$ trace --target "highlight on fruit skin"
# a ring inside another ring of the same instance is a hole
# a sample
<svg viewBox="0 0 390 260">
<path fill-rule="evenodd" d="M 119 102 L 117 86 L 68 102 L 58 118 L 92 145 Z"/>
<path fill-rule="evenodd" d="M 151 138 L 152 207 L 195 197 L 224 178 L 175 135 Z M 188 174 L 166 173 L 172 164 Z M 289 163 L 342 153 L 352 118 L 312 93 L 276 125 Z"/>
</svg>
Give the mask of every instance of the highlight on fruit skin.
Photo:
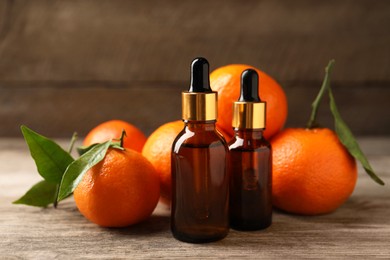
<svg viewBox="0 0 390 260">
<path fill-rule="evenodd" d="M 290 128 L 282 131 L 271 140 L 271 144 L 273 151 L 273 205 L 278 208 L 287 212 L 305 215 L 315 215 L 328 213 L 332 212 L 341 206 L 351 195 L 355 187 L 357 179 L 357 168 L 355 159 L 350 155 L 346 149 L 340 142 L 336 134 L 331 130 L 327 128 L 316 128 L 312 129 L 294 128 Z"/>
<path fill-rule="evenodd" d="M 122 120 L 109 120 L 98 125 L 89 132 L 86 136 L 83 142 L 83 146 L 88 146 L 97 143 L 101 143 L 112 139 L 116 139 L 120 138 L 122 131 L 125 130 L 126 134 L 123 144 L 124 148 L 132 149 L 140 153 L 146 141 L 146 137 L 143 132 L 134 125 Z"/>
<path fill-rule="evenodd" d="M 266 102 L 266 128 L 264 132 L 265 139 L 269 139 L 280 131 L 286 122 L 288 111 L 286 94 L 282 88 L 274 79 L 264 72 L 252 66 L 243 64 L 232 64 L 215 69 L 210 75 L 210 84 L 213 91 L 218 91 L 218 113 L 217 126 L 226 132 L 232 137 L 234 133 L 232 127 L 232 110 L 233 102 L 237 100 L 240 94 L 240 83 L 241 73 L 248 68 L 254 69 L 259 74 L 259 91 L 261 99 Z"/>
<path fill-rule="evenodd" d="M 139 153 L 130 149 L 122 150 L 109 148 L 105 157 L 102 161 L 90 169 L 84 176 L 82 180 L 74 191 L 74 199 L 79 210 L 87 219 L 94 223 L 103 227 L 124 227 L 136 224 L 147 219 L 153 212 L 158 202 L 160 195 L 160 185 L 158 176 L 154 168 L 148 160 Z"/>
</svg>

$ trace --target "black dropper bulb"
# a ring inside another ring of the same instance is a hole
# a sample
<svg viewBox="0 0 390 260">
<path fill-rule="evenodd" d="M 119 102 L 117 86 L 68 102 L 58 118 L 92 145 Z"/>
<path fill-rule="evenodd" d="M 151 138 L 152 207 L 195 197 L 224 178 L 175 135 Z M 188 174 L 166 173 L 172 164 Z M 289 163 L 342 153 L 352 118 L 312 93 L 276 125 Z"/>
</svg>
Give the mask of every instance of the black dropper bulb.
<svg viewBox="0 0 390 260">
<path fill-rule="evenodd" d="M 209 81 L 209 65 L 208 61 L 204 58 L 200 57 L 193 60 L 191 66 L 191 83 L 190 85 L 189 92 L 212 92 Z"/>
<path fill-rule="evenodd" d="M 241 75 L 241 85 L 240 96 L 238 101 L 243 102 L 261 102 L 258 92 L 258 85 L 259 81 L 258 79 L 258 75 L 256 71 L 252 69 L 246 69 Z"/>
</svg>

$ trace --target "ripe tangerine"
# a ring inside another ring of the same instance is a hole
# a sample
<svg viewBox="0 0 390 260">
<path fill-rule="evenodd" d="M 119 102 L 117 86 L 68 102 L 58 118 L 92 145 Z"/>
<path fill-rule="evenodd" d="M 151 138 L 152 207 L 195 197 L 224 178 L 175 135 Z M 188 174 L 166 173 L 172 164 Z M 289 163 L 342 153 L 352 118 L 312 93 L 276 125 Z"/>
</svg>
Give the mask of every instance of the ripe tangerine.
<svg viewBox="0 0 390 260">
<path fill-rule="evenodd" d="M 259 91 L 261 99 L 267 102 L 266 119 L 266 128 L 264 132 L 264 135 L 266 139 L 270 138 L 282 129 L 287 117 L 287 98 L 281 86 L 272 78 L 264 72 L 251 66 L 242 64 L 234 64 L 230 65 L 224 66 L 213 71 L 210 76 L 210 84 L 213 90 L 218 92 L 218 113 L 217 126 L 228 133 L 231 136 L 233 136 L 232 121 L 232 109 L 233 103 L 239 99 L 241 73 L 245 70 L 249 68 L 255 69 L 259 76 Z"/>
<path fill-rule="evenodd" d="M 102 161 L 93 167 L 86 173 L 74 192 L 74 199 L 79 210 L 87 219 L 103 227 L 122 227 L 132 225 L 147 219 L 152 213 L 158 202 L 160 194 L 160 187 L 158 175 L 150 162 L 139 153 L 130 149 L 123 151 L 113 148 L 109 148 L 105 157 Z"/>
<path fill-rule="evenodd" d="M 292 128 L 284 130 L 273 138 L 271 142 L 273 153 L 273 205 L 288 212 L 307 215 L 312 215 L 328 213 L 334 211 L 344 203 L 353 192 L 357 179 L 357 168 L 355 160 L 341 143 L 336 135 L 332 130 L 325 128 L 304 129 L 302 128 Z"/>
<path fill-rule="evenodd" d="M 161 185 L 161 198 L 164 203 L 169 204 L 171 197 L 171 151 L 173 142 L 176 137 L 184 127 L 183 121 L 180 120 L 171 122 L 165 124 L 156 129 L 148 138 L 146 142 L 142 151 L 142 155 L 150 161 L 155 168 L 159 176 Z"/>
</svg>

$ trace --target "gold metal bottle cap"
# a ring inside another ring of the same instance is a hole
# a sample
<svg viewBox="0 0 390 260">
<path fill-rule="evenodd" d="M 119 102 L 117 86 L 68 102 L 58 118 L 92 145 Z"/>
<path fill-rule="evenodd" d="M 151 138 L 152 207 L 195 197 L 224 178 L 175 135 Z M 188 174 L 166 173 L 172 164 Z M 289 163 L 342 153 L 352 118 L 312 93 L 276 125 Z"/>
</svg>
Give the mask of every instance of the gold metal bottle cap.
<svg viewBox="0 0 390 260">
<path fill-rule="evenodd" d="M 210 87 L 209 78 L 209 64 L 207 60 L 201 57 L 193 60 L 191 67 L 191 82 L 190 87 L 188 91 L 182 92 L 182 120 L 199 121 L 203 121 L 216 120 L 217 116 L 217 92 L 213 92 Z"/>
<path fill-rule="evenodd" d="M 258 83 L 259 85 L 258 75 L 256 71 L 252 69 L 247 69 L 242 73 L 241 78 L 241 91 L 240 96 L 238 101 L 233 103 L 233 116 L 232 125 L 234 128 L 245 129 L 265 129 L 266 117 L 266 103 L 261 101 L 258 94 Z"/>
<path fill-rule="evenodd" d="M 182 92 L 182 119 L 185 120 L 203 121 L 216 120 L 217 116 L 217 93 L 215 92 L 204 93 L 190 92 Z"/>
<path fill-rule="evenodd" d="M 234 128 L 247 129 L 264 129 L 265 127 L 266 102 L 234 102 L 233 107 L 233 118 L 232 125 Z"/>
</svg>

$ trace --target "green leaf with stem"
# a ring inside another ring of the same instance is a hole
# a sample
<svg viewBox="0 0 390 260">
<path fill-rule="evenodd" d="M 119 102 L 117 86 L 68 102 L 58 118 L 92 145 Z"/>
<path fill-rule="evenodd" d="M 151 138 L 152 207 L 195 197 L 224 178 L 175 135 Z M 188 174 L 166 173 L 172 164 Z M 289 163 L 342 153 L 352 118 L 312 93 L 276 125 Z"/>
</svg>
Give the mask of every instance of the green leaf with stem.
<svg viewBox="0 0 390 260">
<path fill-rule="evenodd" d="M 108 149 L 112 143 L 111 140 L 103 143 L 96 145 L 89 150 L 76 160 L 71 163 L 66 170 L 64 174 L 61 182 L 57 200 L 60 201 L 62 200 L 71 194 L 80 182 L 87 171 L 94 166 L 104 159 L 105 156 Z"/>
<path fill-rule="evenodd" d="M 28 145 L 31 155 L 35 162 L 37 169 L 39 173 L 46 181 L 54 183 L 60 183 L 63 174 L 70 163 L 74 161 L 71 155 L 62 149 L 58 144 L 51 140 L 35 132 L 24 125 L 20 127 L 24 137 L 24 138 Z"/>
<path fill-rule="evenodd" d="M 45 180 L 39 182 L 32 187 L 19 199 L 13 202 L 15 204 L 21 204 L 44 207 L 52 203 L 56 208 L 57 204 L 56 199 L 61 178 L 58 181 L 58 175 L 62 176 L 68 165 L 74 160 L 70 155 L 72 148 L 77 137 L 76 133 L 73 134 L 69 149 L 69 153 L 65 152 L 60 146 L 53 141 L 43 136 L 38 134 L 25 126 L 22 126 L 21 129 L 26 141 L 29 146 L 30 152 L 37 166 L 38 170 L 45 179 Z"/>
<path fill-rule="evenodd" d="M 121 137 L 118 139 L 113 139 L 113 141 L 118 141 L 116 142 L 112 142 L 111 147 L 117 149 L 124 150 L 123 145 L 124 137 L 126 137 L 126 133 L 124 129 L 122 131 Z M 77 151 L 80 156 L 87 152 L 95 146 L 99 144 L 100 143 L 95 143 L 88 146 L 81 146 L 77 147 Z"/>
<path fill-rule="evenodd" d="M 327 90 L 328 92 L 330 103 L 330 109 L 332 113 L 334 119 L 335 129 L 337 135 L 340 141 L 346 148 L 351 155 L 356 159 L 360 161 L 367 174 L 377 183 L 384 186 L 384 183 L 375 173 L 361 149 L 351 131 L 345 122 L 342 118 L 337 108 L 335 100 L 331 89 L 330 82 L 330 77 L 335 61 L 331 60 L 328 64 L 325 70 L 325 76 L 319 93 L 316 98 L 312 104 L 312 112 L 308 123 L 306 127 L 310 129 L 318 126 L 317 119 L 317 115 L 319 106 L 323 98 L 323 97 Z"/>
<path fill-rule="evenodd" d="M 126 135 L 124 128 L 122 131 L 121 137 L 118 139 L 111 140 L 104 143 L 99 143 L 93 144 L 89 146 L 83 146 L 78 148 L 78 151 L 81 156 L 71 164 L 69 166 L 63 176 L 60 187 L 60 190 L 57 197 L 58 201 L 62 200 L 73 193 L 73 192 L 81 181 L 86 172 L 105 158 L 108 148 L 118 149 L 121 150 L 125 150 L 123 147 L 123 140 Z"/>
<path fill-rule="evenodd" d="M 43 180 L 42 180 L 29 189 L 26 193 L 26 194 L 17 200 L 12 203 L 15 204 L 23 204 L 33 206 L 42 207 L 46 207 L 50 204 L 52 203 L 55 198 L 56 194 L 57 184 Z"/>
</svg>

